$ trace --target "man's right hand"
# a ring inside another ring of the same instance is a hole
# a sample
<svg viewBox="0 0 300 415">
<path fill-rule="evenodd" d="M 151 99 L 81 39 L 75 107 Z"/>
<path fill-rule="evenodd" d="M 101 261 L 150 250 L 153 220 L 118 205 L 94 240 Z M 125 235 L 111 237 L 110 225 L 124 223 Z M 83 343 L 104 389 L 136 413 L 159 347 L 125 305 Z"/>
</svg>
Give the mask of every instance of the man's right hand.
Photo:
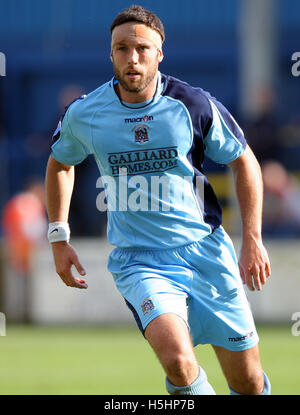
<svg viewBox="0 0 300 415">
<path fill-rule="evenodd" d="M 85 279 L 77 278 L 73 276 L 71 269 L 73 264 L 81 276 L 87 275 L 83 267 L 79 262 L 77 254 L 75 250 L 69 243 L 65 241 L 55 242 L 51 244 L 57 273 L 65 284 L 68 286 L 83 289 L 89 288 Z"/>
</svg>

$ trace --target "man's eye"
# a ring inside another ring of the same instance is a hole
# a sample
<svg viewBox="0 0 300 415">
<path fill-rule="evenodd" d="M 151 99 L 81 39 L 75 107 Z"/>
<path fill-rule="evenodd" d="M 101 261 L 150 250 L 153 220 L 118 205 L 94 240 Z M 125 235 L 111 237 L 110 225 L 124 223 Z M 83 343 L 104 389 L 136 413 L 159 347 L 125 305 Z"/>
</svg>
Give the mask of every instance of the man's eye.
<svg viewBox="0 0 300 415">
<path fill-rule="evenodd" d="M 122 46 L 118 48 L 118 50 L 123 51 L 127 50 L 126 49 L 126 47 Z"/>
</svg>

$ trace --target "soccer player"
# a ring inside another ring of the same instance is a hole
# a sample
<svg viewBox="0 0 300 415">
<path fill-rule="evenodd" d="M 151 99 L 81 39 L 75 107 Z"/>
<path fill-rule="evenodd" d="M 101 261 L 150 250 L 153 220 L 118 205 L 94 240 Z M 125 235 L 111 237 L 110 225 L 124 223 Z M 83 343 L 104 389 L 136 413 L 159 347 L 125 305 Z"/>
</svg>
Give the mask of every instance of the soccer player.
<svg viewBox="0 0 300 415">
<path fill-rule="evenodd" d="M 158 17 L 140 6 L 133 6 L 118 15 L 111 25 L 111 59 L 114 70 L 114 78 L 86 96 L 81 97 L 70 105 L 56 130 L 47 169 L 46 183 L 49 224 L 48 238 L 52 246 L 57 272 L 66 285 L 83 289 L 87 288 L 84 269 L 69 241 L 68 214 L 74 179 L 74 166 L 93 153 L 105 182 L 108 204 L 108 240 L 115 247 L 110 255 L 108 265 L 117 287 L 131 310 L 141 331 L 156 353 L 166 374 L 166 389 L 170 395 L 216 394 L 204 371 L 195 358 L 194 347 L 199 344 L 212 344 L 232 394 L 270 394 L 270 383 L 261 366 L 256 329 L 244 289 L 243 282 L 251 290 L 261 290 L 270 274 L 269 260 L 261 238 L 262 184 L 260 168 L 238 125 L 224 106 L 209 94 L 182 81 L 160 73 L 158 67 L 163 58 L 162 45 L 165 37 L 163 25 Z M 243 225 L 241 256 L 238 264 L 231 240 L 221 225 L 221 209 L 213 190 L 203 172 L 203 160 L 205 156 L 220 164 L 228 164 L 233 171 Z M 73 264 L 82 277 L 76 278 L 71 270 Z"/>
</svg>

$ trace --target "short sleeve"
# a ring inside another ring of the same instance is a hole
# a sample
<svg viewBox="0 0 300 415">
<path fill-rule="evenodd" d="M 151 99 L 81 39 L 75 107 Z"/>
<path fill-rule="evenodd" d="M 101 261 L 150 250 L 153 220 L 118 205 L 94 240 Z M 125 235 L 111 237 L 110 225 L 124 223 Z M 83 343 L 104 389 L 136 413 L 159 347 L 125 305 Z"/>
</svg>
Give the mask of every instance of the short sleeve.
<svg viewBox="0 0 300 415">
<path fill-rule="evenodd" d="M 70 165 L 76 165 L 82 162 L 89 154 L 89 152 L 82 142 L 74 135 L 70 125 L 70 107 L 63 117 L 59 122 L 55 132 L 54 131 L 53 138 L 54 142 L 51 147 L 51 155 L 54 159 L 63 164 Z"/>
<path fill-rule="evenodd" d="M 245 150 L 247 144 L 242 130 L 227 109 L 219 102 L 213 99 L 209 99 L 212 111 L 212 124 L 204 140 L 205 148 L 205 155 L 216 163 L 223 164 L 228 164 L 240 156 Z"/>
</svg>

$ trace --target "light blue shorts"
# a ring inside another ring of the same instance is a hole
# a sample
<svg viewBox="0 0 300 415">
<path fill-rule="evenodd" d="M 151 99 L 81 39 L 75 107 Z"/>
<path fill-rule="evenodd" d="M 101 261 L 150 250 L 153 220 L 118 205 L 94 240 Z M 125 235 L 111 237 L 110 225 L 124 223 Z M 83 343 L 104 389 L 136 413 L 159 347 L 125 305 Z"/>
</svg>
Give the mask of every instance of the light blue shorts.
<svg viewBox="0 0 300 415">
<path fill-rule="evenodd" d="M 241 279 L 234 249 L 231 240 L 223 228 L 219 227 L 213 233 L 202 240 L 174 249 L 145 250 L 139 249 L 114 249 L 109 257 L 108 268 L 113 275 L 116 285 L 134 316 L 138 326 L 143 334 L 147 325 L 156 317 L 165 313 L 175 313 L 184 319 L 188 325 L 194 346 L 201 344 L 210 344 L 223 347 L 230 350 L 245 350 L 258 343 L 258 337 L 250 308 Z"/>
</svg>

